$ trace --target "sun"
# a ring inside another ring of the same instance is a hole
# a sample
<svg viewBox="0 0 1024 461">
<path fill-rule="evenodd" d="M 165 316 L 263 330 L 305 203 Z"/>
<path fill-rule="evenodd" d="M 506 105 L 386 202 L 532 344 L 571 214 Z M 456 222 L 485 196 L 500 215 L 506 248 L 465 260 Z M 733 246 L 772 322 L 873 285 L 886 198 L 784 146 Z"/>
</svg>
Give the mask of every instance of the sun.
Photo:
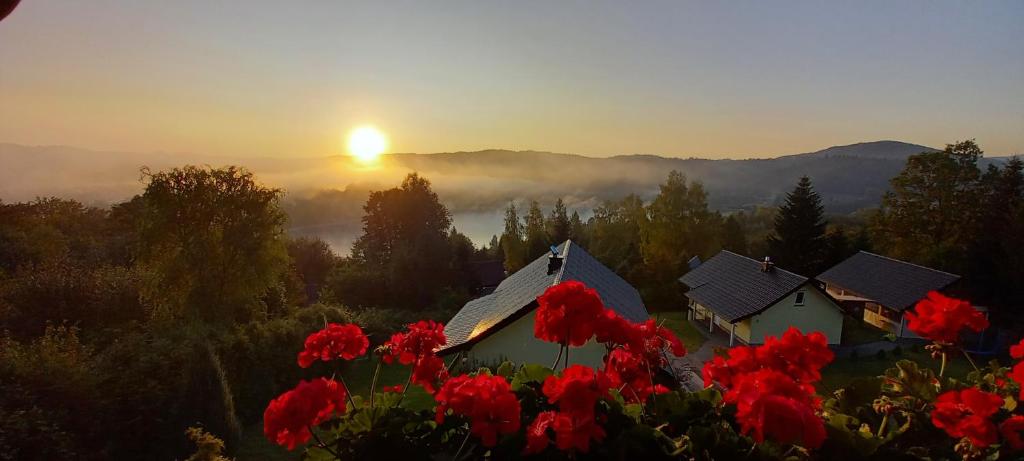
<svg viewBox="0 0 1024 461">
<path fill-rule="evenodd" d="M 387 140 L 385 134 L 371 125 L 358 127 L 349 133 L 348 138 L 347 145 L 349 153 L 357 160 L 362 163 L 371 163 L 377 160 L 381 154 L 385 152 L 387 148 Z"/>
</svg>

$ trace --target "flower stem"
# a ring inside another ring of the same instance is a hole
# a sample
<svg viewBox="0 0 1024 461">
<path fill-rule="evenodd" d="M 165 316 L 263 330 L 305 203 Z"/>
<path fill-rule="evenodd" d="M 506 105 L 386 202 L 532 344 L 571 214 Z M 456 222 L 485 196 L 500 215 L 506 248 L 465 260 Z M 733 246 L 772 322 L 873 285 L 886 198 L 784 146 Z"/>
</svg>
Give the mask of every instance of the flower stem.
<svg viewBox="0 0 1024 461">
<path fill-rule="evenodd" d="M 355 411 L 357 406 L 352 396 L 352 393 L 343 376 L 339 373 L 337 377 L 346 390 L 346 394 L 350 403 Z M 372 389 L 371 392 L 372 394 Z"/>
<path fill-rule="evenodd" d="M 975 370 L 980 372 L 980 370 L 967 351 L 963 349 L 961 349 L 965 357 Z"/>
<path fill-rule="evenodd" d="M 563 349 L 563 345 L 559 343 L 559 348 L 557 356 L 555 361 L 551 367 L 552 370 L 555 370 L 562 357 Z"/>
<path fill-rule="evenodd" d="M 943 350 L 941 357 L 941 364 L 939 373 L 939 377 L 943 377 L 944 373 L 947 363 L 947 353 Z"/>
<path fill-rule="evenodd" d="M 453 458 L 453 461 L 457 461 L 459 458 L 469 439 L 471 434 L 471 432 L 467 431 L 466 437 L 464 439 L 460 445 L 460 446 Z"/>
<path fill-rule="evenodd" d="M 318 447 L 327 451 L 333 455 L 336 459 L 340 459 L 340 455 L 335 451 L 325 444 L 320 438 L 314 430 L 313 426 L 309 424 L 308 429 L 309 431 L 317 443 Z"/>
<path fill-rule="evenodd" d="M 888 413 L 885 413 L 881 422 L 879 428 L 877 432 L 877 437 L 881 438 L 888 423 L 889 415 Z"/>
<path fill-rule="evenodd" d="M 399 406 L 402 402 L 408 390 L 415 372 L 415 369 L 411 369 L 405 385 L 402 390 L 402 393 L 398 401 L 395 406 Z"/>
<path fill-rule="evenodd" d="M 570 345 L 569 347 L 568 341 L 565 346 L 565 360 L 563 364 L 563 370 L 564 370 L 568 367 L 569 363 L 569 359 Z"/>
<path fill-rule="evenodd" d="M 378 380 L 382 367 L 383 357 L 379 357 L 372 379 L 370 388 L 369 397 L 371 411 L 374 407 L 374 396 Z"/>
</svg>

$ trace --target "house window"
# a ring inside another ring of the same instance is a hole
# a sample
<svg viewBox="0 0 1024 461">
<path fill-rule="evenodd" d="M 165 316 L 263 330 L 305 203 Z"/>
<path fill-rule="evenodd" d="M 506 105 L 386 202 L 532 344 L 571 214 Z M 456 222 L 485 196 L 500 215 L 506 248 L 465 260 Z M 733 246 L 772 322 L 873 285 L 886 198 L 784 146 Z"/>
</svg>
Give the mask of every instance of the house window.
<svg viewBox="0 0 1024 461">
<path fill-rule="evenodd" d="M 797 306 L 803 306 L 805 301 L 805 292 L 801 291 L 797 291 L 795 298 L 795 301 L 794 305 Z"/>
</svg>

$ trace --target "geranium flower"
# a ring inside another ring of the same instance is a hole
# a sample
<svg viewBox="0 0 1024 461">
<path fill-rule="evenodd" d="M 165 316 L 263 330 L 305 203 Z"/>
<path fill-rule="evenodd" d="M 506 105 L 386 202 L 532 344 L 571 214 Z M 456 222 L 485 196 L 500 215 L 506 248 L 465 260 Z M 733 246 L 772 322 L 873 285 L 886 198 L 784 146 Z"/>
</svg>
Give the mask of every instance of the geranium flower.
<svg viewBox="0 0 1024 461">
<path fill-rule="evenodd" d="M 765 339 L 765 344 L 755 349 L 756 360 L 762 367 L 778 370 L 790 375 L 799 382 L 806 383 L 813 383 L 821 380 L 820 369 L 832 361 L 835 355 L 828 347 L 827 338 L 819 332 L 815 332 L 805 335 L 795 328 L 791 326 L 779 339 L 772 335 Z"/>
<path fill-rule="evenodd" d="M 999 430 L 1007 444 L 1013 451 L 1024 449 L 1024 440 L 1021 436 L 1022 431 L 1024 431 L 1024 416 L 1018 415 L 1014 415 L 1000 423 Z"/>
<path fill-rule="evenodd" d="M 1009 351 L 1012 358 L 1020 360 L 1020 359 L 1024 359 L 1024 338 L 1021 341 L 1014 345 L 1010 347 Z"/>
<path fill-rule="evenodd" d="M 904 313 L 908 321 L 907 327 L 918 335 L 936 342 L 952 344 L 956 343 L 963 328 L 967 328 L 976 332 L 980 332 L 989 326 L 987 318 L 967 301 L 949 297 L 933 291 L 928 293 L 927 297 L 917 303 L 913 311 Z"/>
<path fill-rule="evenodd" d="M 609 353 L 605 368 L 605 372 L 614 388 L 618 389 L 626 401 L 632 403 L 641 403 L 647 400 L 648 396 L 656 391 L 652 380 L 651 371 L 642 357 L 622 348 L 616 348 Z"/>
<path fill-rule="evenodd" d="M 725 388 L 731 387 L 735 376 L 758 370 L 762 366 L 757 362 L 755 348 L 748 346 L 737 346 L 728 350 L 728 358 L 716 355 L 712 360 L 705 362 L 702 371 L 702 375 L 705 387 L 709 387 L 716 382 Z"/>
<path fill-rule="evenodd" d="M 390 364 L 396 362 L 413 366 L 412 377 L 412 382 L 421 386 L 430 393 L 435 392 L 435 384 L 448 378 L 443 360 L 435 355 L 434 351 L 447 342 L 444 332 L 444 325 L 430 320 L 426 320 L 407 325 L 407 331 L 393 334 L 390 340 L 384 343 L 382 347 L 382 358 L 384 362 Z"/>
<path fill-rule="evenodd" d="M 552 427 L 557 417 L 557 413 L 553 411 L 546 411 L 538 414 L 536 418 L 527 428 L 526 433 L 527 443 L 523 452 L 525 454 L 534 454 L 542 452 L 549 446 L 550 440 L 547 433 L 548 429 Z"/>
<path fill-rule="evenodd" d="M 813 393 L 813 388 L 795 381 L 791 376 L 776 370 L 763 369 L 754 372 L 744 373 L 736 376 L 732 388 L 726 391 L 722 398 L 727 402 L 735 404 L 737 408 L 736 419 L 744 434 L 750 434 L 759 444 L 767 437 L 784 444 L 798 443 L 807 448 L 818 448 L 824 442 L 825 436 L 824 422 L 815 412 L 820 406 L 820 401 Z"/>
<path fill-rule="evenodd" d="M 486 448 L 496 446 L 498 434 L 509 434 L 517 432 L 520 427 L 520 404 L 505 378 L 500 376 L 480 375 L 474 376 L 462 375 L 447 380 L 434 397 L 437 402 L 436 417 L 438 424 L 443 422 L 449 409 L 454 414 L 466 417 L 470 420 L 470 433 L 478 437 Z"/>
<path fill-rule="evenodd" d="M 575 450 L 585 454 L 589 451 L 591 439 L 599 442 L 605 438 L 606 432 L 595 420 L 592 415 L 587 415 L 564 412 L 559 412 L 553 426 L 556 436 L 556 446 L 561 450 L 566 451 Z"/>
<path fill-rule="evenodd" d="M 301 368 L 308 368 L 315 360 L 329 361 L 337 359 L 351 360 L 365 354 L 369 344 L 368 339 L 359 326 L 352 324 L 343 324 L 331 323 L 321 330 L 310 334 L 305 341 L 304 350 L 298 354 L 298 363 Z"/>
<path fill-rule="evenodd" d="M 597 292 L 578 281 L 567 281 L 548 288 L 537 300 L 539 305 L 535 315 L 534 333 L 537 338 L 546 341 L 573 346 L 581 346 L 591 339 L 594 335 L 598 318 L 602 316 L 605 309 Z"/>
<path fill-rule="evenodd" d="M 607 396 L 611 383 L 607 376 L 603 373 L 582 365 L 573 365 L 564 370 L 560 376 L 549 376 L 545 381 L 542 389 L 544 394 L 548 399 L 549 403 L 558 405 L 562 412 L 577 414 L 593 415 L 595 405 L 598 400 Z"/>
<path fill-rule="evenodd" d="M 322 378 L 311 381 L 302 381 L 293 389 L 286 392 L 270 402 L 264 413 L 264 434 L 272 442 L 287 447 L 290 451 L 297 446 L 305 443 L 312 437 L 308 427 L 322 423 L 335 413 L 341 414 L 346 412 L 347 391 L 343 385 L 335 381 Z"/>
<path fill-rule="evenodd" d="M 958 391 L 951 391 L 941 394 L 936 401 L 931 415 L 933 424 L 955 438 L 967 437 L 975 447 L 982 448 L 987 447 L 998 440 L 996 425 L 989 418 L 999 410 L 1004 400 L 997 395 L 971 387 Z"/>
</svg>

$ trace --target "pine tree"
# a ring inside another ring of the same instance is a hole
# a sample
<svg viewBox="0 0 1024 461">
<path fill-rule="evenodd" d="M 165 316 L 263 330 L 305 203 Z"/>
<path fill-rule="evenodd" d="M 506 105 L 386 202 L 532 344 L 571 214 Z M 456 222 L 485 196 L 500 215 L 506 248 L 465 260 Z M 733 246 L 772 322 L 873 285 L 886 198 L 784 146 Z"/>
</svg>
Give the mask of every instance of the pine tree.
<svg viewBox="0 0 1024 461">
<path fill-rule="evenodd" d="M 569 238 L 571 239 L 576 243 L 585 247 L 588 247 L 589 240 L 587 238 L 585 225 L 577 211 L 573 211 L 570 221 L 570 227 Z"/>
<path fill-rule="evenodd" d="M 571 224 L 563 200 L 558 198 L 550 215 L 547 222 L 548 234 L 553 244 L 559 244 L 570 238 Z"/>
<path fill-rule="evenodd" d="M 770 255 L 779 267 L 804 275 L 811 276 L 817 275 L 821 271 L 826 248 L 825 232 L 826 228 L 820 196 L 814 190 L 811 181 L 807 176 L 803 176 L 793 191 L 787 195 L 786 202 L 780 207 L 774 223 L 774 233 L 768 236 L 767 241 Z"/>
<path fill-rule="evenodd" d="M 500 239 L 500 246 L 503 252 L 504 258 L 504 267 L 508 273 L 512 273 L 522 268 L 525 264 L 524 239 L 524 230 L 519 218 L 517 210 L 514 203 L 510 203 L 505 214 L 504 231 Z"/>
<path fill-rule="evenodd" d="M 524 219 L 525 237 L 525 261 L 529 262 L 549 251 L 550 242 L 546 230 L 544 215 L 537 201 L 532 201 L 527 215 Z"/>
</svg>

